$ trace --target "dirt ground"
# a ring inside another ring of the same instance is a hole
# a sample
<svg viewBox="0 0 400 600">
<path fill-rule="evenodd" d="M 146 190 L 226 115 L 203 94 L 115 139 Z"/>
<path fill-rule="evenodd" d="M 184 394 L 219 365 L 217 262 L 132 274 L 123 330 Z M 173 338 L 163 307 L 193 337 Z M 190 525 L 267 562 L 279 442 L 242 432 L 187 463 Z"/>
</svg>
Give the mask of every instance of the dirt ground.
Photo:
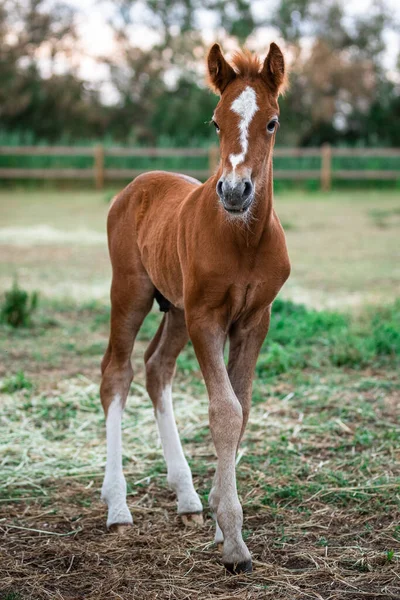
<svg viewBox="0 0 400 600">
<path fill-rule="evenodd" d="M 99 499 L 105 460 L 104 422 L 98 392 L 101 338 L 105 339 L 107 324 L 84 312 L 65 311 L 54 314 L 55 324 L 40 336 L 17 334 L 1 375 L 5 382 L 15 360 L 24 368 L 25 387 L 2 395 L 0 498 L 0 598 L 9 600 L 54 599 L 66 600 L 101 599 L 261 599 L 288 600 L 314 598 L 325 600 L 400 599 L 400 526 L 399 383 L 395 371 L 342 372 L 282 377 L 265 390 L 265 395 L 254 405 L 238 463 L 238 486 L 244 510 L 244 536 L 253 556 L 253 574 L 233 577 L 226 574 L 220 560 L 220 551 L 212 545 L 214 525 L 206 504 L 215 465 L 215 455 L 208 428 L 207 399 L 198 373 L 184 369 L 191 359 L 185 356 L 177 377 L 174 395 L 175 411 L 183 445 L 193 471 L 195 485 L 206 509 L 203 527 L 185 528 L 176 513 L 175 497 L 166 485 L 166 471 L 144 382 L 142 355 L 147 342 L 138 341 L 134 363 L 136 375 L 124 418 L 124 468 L 128 484 L 128 503 L 134 517 L 134 526 L 123 535 L 106 532 L 106 508 Z"/>
<path fill-rule="evenodd" d="M 19 594 L 8 598 L 59 598 L 64 600 L 101 598 L 172 599 L 255 599 L 270 598 L 277 600 L 312 598 L 336 600 L 369 598 L 385 600 L 400 597 L 399 572 L 395 565 L 387 561 L 385 550 L 392 543 L 391 527 L 400 514 L 363 515 L 347 510 L 337 510 L 316 499 L 312 504 L 312 512 L 299 513 L 295 519 L 290 509 L 272 510 L 265 506 L 246 510 L 245 528 L 251 528 L 250 546 L 253 556 L 254 572 L 250 575 L 233 577 L 226 574 L 220 564 L 218 551 L 210 543 L 213 533 L 213 522 L 208 515 L 204 527 L 185 530 L 175 515 L 175 502 L 172 494 L 153 484 L 139 491 L 130 505 L 134 513 L 134 527 L 123 537 L 105 532 L 104 507 L 98 502 L 91 503 L 93 490 L 74 480 L 61 486 L 53 481 L 54 491 L 46 502 L 20 503 L 2 511 L 8 522 L 23 523 L 23 529 L 3 526 L 3 543 L 7 549 L 2 551 L 2 589 L 19 590 Z M 321 535 L 328 536 L 328 545 L 321 543 Z M 85 507 L 85 498 L 90 504 L 90 508 Z"/>
</svg>

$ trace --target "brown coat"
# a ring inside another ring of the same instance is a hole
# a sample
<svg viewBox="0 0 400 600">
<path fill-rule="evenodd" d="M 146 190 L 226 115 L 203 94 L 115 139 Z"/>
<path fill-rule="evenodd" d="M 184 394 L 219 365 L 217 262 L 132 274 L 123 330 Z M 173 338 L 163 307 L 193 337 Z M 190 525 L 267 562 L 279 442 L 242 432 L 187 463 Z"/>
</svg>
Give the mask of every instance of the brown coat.
<svg viewBox="0 0 400 600">
<path fill-rule="evenodd" d="M 121 459 L 121 417 L 133 374 L 130 359 L 135 337 L 158 292 L 166 298 L 170 307 L 145 355 L 147 388 L 153 402 L 168 469 L 168 481 L 177 492 L 178 510 L 184 520 L 200 520 L 201 502 L 194 489 L 190 470 L 182 450 L 173 416 L 171 386 L 177 357 L 190 336 L 206 383 L 210 405 L 210 427 L 218 458 L 218 466 L 209 500 L 217 522 L 216 542 L 223 543 L 223 562 L 228 570 L 234 572 L 251 570 L 251 557 L 241 535 L 243 515 L 236 491 L 235 454 L 246 425 L 250 408 L 253 374 L 258 354 L 269 327 L 271 304 L 289 275 L 290 267 L 283 230 L 273 207 L 272 154 L 279 113 L 277 98 L 286 80 L 283 57 L 275 43 L 264 62 L 246 53 L 234 56 L 234 67 L 227 63 L 217 45 L 211 48 L 208 58 L 210 82 L 221 97 L 213 117 L 220 139 L 221 162 L 216 173 L 204 184 L 182 175 L 156 171 L 139 176 L 116 197 L 110 209 L 108 221 L 109 250 L 113 269 L 111 327 L 109 346 L 102 362 L 101 398 L 107 419 L 107 465 L 102 495 L 109 507 L 108 526 L 119 528 L 132 524 L 132 519 L 124 497 L 126 488 Z M 224 364 L 224 346 L 229 337 L 229 365 Z"/>
</svg>

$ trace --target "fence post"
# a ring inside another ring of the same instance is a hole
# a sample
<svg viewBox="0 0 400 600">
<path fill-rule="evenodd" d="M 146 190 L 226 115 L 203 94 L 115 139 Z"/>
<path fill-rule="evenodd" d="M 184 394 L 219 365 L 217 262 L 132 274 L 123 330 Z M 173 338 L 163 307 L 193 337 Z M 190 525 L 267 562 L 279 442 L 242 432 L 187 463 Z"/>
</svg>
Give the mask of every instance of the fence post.
<svg viewBox="0 0 400 600">
<path fill-rule="evenodd" d="M 212 145 L 209 149 L 209 167 L 210 175 L 214 174 L 218 166 L 219 160 L 219 147 L 216 145 Z"/>
<path fill-rule="evenodd" d="M 94 174 L 95 186 L 97 190 L 103 189 L 104 185 L 104 147 L 101 145 L 97 145 L 94 149 Z"/>
<path fill-rule="evenodd" d="M 321 146 L 321 172 L 320 177 L 321 185 L 321 189 L 326 192 L 330 191 L 331 187 L 332 179 L 332 153 L 330 143 L 326 143 Z"/>
</svg>

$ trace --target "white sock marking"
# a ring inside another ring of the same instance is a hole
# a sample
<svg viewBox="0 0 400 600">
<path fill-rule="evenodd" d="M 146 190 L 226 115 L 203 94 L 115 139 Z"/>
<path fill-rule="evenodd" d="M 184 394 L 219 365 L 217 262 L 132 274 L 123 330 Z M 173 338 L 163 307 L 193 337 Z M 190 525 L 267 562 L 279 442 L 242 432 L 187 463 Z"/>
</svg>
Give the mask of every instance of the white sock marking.
<svg viewBox="0 0 400 600">
<path fill-rule="evenodd" d="M 215 531 L 214 543 L 217 545 L 223 543 L 224 539 L 223 533 L 215 517 L 216 530 Z"/>
<path fill-rule="evenodd" d="M 111 403 L 108 410 L 106 424 L 107 446 L 107 458 L 105 476 L 102 488 L 102 498 L 108 505 L 108 512 L 107 527 L 114 523 L 132 523 L 132 517 L 126 503 L 126 483 L 122 467 L 122 442 L 121 425 L 123 409 L 121 403 L 121 398 L 118 393 Z"/>
<path fill-rule="evenodd" d="M 241 117 L 239 125 L 240 135 L 240 143 L 242 152 L 238 154 L 231 154 L 229 158 L 234 170 L 238 165 L 244 161 L 248 148 L 248 132 L 249 126 L 258 108 L 256 100 L 256 94 L 253 88 L 247 86 L 243 92 L 235 99 L 231 106 L 231 110 Z"/>
<path fill-rule="evenodd" d="M 194 488 L 190 469 L 183 452 L 174 416 L 172 400 L 171 386 L 169 384 L 162 392 L 160 409 L 156 409 L 156 418 L 157 422 L 164 455 L 167 464 L 168 476 L 168 484 L 176 491 L 178 498 L 178 513 L 192 513 L 202 511 L 202 504 Z"/>
</svg>

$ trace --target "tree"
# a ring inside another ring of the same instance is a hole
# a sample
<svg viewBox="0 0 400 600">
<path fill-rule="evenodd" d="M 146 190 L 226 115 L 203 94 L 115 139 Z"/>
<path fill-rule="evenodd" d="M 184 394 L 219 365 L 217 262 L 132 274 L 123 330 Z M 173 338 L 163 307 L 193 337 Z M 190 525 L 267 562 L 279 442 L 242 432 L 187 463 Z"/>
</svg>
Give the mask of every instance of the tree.
<svg viewBox="0 0 400 600">
<path fill-rule="evenodd" d="M 169 0 L 140 2 L 136 0 L 122 0 L 115 4 L 115 11 L 110 21 L 118 43 L 120 59 L 118 63 L 108 61 L 111 80 L 119 96 L 118 106 L 114 112 L 115 117 L 113 130 L 118 130 L 118 120 L 121 124 L 124 132 L 129 131 L 130 140 L 154 143 L 158 135 L 166 136 L 178 143 L 185 144 L 195 137 L 199 140 L 210 138 L 210 131 L 203 123 L 210 120 L 215 102 L 205 85 L 204 65 L 207 50 L 199 24 L 199 13 L 204 10 L 214 13 L 217 25 L 222 24 L 241 40 L 245 40 L 254 25 L 249 1 L 243 0 L 227 3 L 220 0 Z M 140 26 L 147 26 L 157 41 L 148 51 L 135 45 L 135 33 Z"/>
<path fill-rule="evenodd" d="M 289 51 L 293 59 L 290 89 L 284 101 L 285 119 L 289 119 L 287 134 L 282 130 L 282 141 L 302 145 L 319 145 L 325 142 L 338 143 L 342 141 L 353 143 L 365 138 L 365 120 L 378 96 L 380 79 L 384 78 L 381 59 L 384 48 L 383 33 L 389 22 L 387 11 L 381 2 L 376 2 L 368 13 L 348 19 L 343 1 L 331 0 L 321 3 L 314 0 L 281 0 L 270 21 L 279 29 L 282 36 L 290 40 Z M 311 47 L 306 47 L 303 42 L 306 35 L 312 42 Z"/>
<path fill-rule="evenodd" d="M 7 1 L 0 9 L 0 79 L 2 83 L 0 87 L 0 127 L 5 130 L 31 132 L 37 137 L 55 140 L 64 137 L 72 139 L 79 137 L 83 131 L 90 135 L 100 131 L 104 118 L 100 115 L 98 94 L 81 81 L 75 71 L 73 57 L 76 51 L 77 41 L 74 12 L 69 5 L 59 3 L 49 4 L 43 0 L 17 0 L 13 2 Z M 56 70 L 57 60 L 61 57 L 70 64 L 66 72 L 59 74 Z M 39 56 L 45 56 L 48 66 L 49 76 L 45 78 L 40 67 Z"/>
<path fill-rule="evenodd" d="M 237 45 L 245 45 L 250 36 L 260 39 L 255 33 L 273 28 L 278 38 L 285 40 L 285 53 L 291 66 L 290 89 L 281 102 L 283 117 L 278 142 L 287 145 L 318 145 L 326 141 L 334 143 L 399 143 L 399 86 L 389 79 L 383 65 L 385 30 L 394 27 L 383 1 L 376 0 L 369 11 L 350 18 L 344 0 L 280 0 L 261 17 L 249 0 L 114 0 L 110 22 L 118 50 L 115 56 L 98 59 L 108 67 L 109 80 L 115 91 L 116 101 L 111 106 L 102 102 L 101 87 L 82 80 L 78 72 L 79 42 L 75 12 L 66 2 L 60 3 L 55 0 L 2 0 L 0 13 L 0 128 L 10 131 L 30 131 L 37 138 L 56 140 L 98 139 L 106 135 L 121 142 L 155 144 L 162 138 L 181 145 L 207 143 L 213 134 L 205 123 L 210 119 L 216 101 L 205 85 L 205 61 L 207 50 L 203 28 L 205 22 L 223 43 L 229 35 Z M 139 43 L 138 35 L 144 28 L 152 44 Z M 271 40 L 265 38 L 265 53 Z M 64 70 L 57 68 L 62 59 Z"/>
</svg>

